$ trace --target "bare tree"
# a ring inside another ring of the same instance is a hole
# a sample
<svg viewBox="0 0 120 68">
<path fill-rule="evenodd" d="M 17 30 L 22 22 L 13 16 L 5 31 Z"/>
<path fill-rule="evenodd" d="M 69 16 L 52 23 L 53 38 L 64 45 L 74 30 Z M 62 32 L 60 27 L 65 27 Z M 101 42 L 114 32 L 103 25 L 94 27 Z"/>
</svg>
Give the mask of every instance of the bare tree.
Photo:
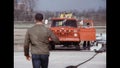
<svg viewBox="0 0 120 68">
<path fill-rule="evenodd" d="M 24 0 L 24 1 L 26 5 L 26 16 L 27 20 L 28 20 L 32 19 L 30 20 L 34 19 L 32 17 L 34 12 L 35 2 L 38 0 Z"/>
<path fill-rule="evenodd" d="M 29 9 L 32 13 L 34 11 L 35 3 L 37 0 L 23 0 L 26 5 L 26 10 L 28 10 Z"/>
<path fill-rule="evenodd" d="M 16 20 L 23 21 L 29 21 L 27 20 L 31 21 L 30 20 L 32 21 L 33 18 L 32 18 L 34 10 L 35 5 L 35 1 L 38 1 L 36 0 L 21 0 L 20 3 L 17 3 L 16 0 L 14 0 L 14 20 L 18 21 Z"/>
</svg>

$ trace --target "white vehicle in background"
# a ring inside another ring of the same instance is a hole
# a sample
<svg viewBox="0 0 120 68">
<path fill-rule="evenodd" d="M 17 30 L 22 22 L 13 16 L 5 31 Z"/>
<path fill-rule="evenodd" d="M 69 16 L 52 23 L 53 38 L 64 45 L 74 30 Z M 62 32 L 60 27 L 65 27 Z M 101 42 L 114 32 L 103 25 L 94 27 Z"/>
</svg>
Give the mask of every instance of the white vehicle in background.
<svg viewBox="0 0 120 68">
<path fill-rule="evenodd" d="M 96 41 L 99 43 L 106 45 L 106 33 L 102 33 L 100 34 L 96 34 Z"/>
<path fill-rule="evenodd" d="M 106 51 L 106 33 L 102 33 L 100 34 L 96 34 L 96 41 L 92 44 L 94 45 L 90 47 L 91 52 L 92 51 L 97 50 L 101 50 L 99 49 Z"/>
</svg>

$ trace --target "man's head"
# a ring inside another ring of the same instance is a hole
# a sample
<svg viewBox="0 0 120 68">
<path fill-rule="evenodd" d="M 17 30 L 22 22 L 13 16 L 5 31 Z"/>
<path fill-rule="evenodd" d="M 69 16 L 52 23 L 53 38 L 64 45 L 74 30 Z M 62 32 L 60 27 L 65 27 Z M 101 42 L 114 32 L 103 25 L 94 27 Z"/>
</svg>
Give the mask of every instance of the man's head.
<svg viewBox="0 0 120 68">
<path fill-rule="evenodd" d="M 90 26 L 90 23 L 87 23 L 87 26 Z"/>
<path fill-rule="evenodd" d="M 40 21 L 40 23 L 43 19 L 43 15 L 41 13 L 37 13 L 35 16 L 35 20 L 38 21 Z"/>
</svg>

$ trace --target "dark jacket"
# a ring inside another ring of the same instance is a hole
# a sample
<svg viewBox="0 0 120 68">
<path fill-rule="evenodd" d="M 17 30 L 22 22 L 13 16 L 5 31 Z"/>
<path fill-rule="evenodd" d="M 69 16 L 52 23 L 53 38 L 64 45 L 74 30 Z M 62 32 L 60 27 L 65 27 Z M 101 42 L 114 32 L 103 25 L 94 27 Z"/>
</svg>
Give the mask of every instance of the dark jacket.
<svg viewBox="0 0 120 68">
<path fill-rule="evenodd" d="M 55 43 L 59 43 L 59 40 L 50 29 L 45 27 L 44 25 L 37 24 L 27 30 L 27 32 L 25 36 L 24 47 L 24 54 L 25 56 L 29 56 L 29 48 L 31 43 L 31 53 L 34 54 L 49 54 L 49 46 L 48 48 L 49 44 L 49 38 L 51 38 Z"/>
</svg>

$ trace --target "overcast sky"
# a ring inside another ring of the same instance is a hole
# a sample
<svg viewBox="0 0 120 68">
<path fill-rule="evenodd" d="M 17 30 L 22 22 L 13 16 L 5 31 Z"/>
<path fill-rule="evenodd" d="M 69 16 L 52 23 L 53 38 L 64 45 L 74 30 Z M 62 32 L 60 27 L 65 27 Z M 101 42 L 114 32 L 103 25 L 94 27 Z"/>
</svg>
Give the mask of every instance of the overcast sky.
<svg viewBox="0 0 120 68">
<path fill-rule="evenodd" d="M 35 11 L 40 11 L 38 10 L 44 11 L 48 10 L 49 11 L 62 11 L 71 10 L 75 10 L 75 9 L 79 11 L 87 10 L 92 9 L 96 10 L 100 8 L 101 6 L 101 8 L 105 8 L 106 10 L 106 0 L 37 0 L 36 2 Z"/>
</svg>

